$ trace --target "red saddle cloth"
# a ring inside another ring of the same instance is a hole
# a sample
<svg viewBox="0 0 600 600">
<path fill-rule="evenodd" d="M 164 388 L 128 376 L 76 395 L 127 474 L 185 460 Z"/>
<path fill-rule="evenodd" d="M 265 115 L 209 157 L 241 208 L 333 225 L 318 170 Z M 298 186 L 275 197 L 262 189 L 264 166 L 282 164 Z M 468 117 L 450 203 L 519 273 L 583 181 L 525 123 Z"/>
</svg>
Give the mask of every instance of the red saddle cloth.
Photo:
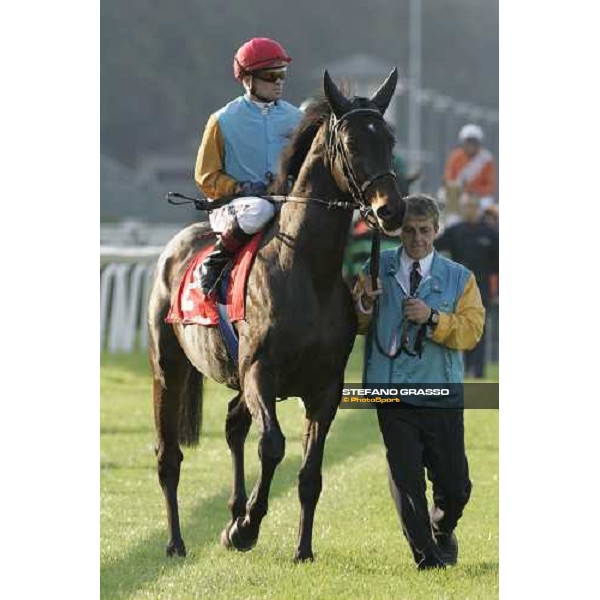
<svg viewBox="0 0 600 600">
<path fill-rule="evenodd" d="M 207 296 L 201 291 L 198 269 L 207 254 L 215 248 L 211 245 L 194 256 L 185 273 L 165 321 L 171 323 L 210 325 L 218 325 L 219 317 L 215 294 Z M 238 252 L 231 270 L 230 280 L 227 291 L 227 313 L 231 323 L 245 318 L 245 296 L 246 282 L 263 234 L 259 232 Z"/>
</svg>

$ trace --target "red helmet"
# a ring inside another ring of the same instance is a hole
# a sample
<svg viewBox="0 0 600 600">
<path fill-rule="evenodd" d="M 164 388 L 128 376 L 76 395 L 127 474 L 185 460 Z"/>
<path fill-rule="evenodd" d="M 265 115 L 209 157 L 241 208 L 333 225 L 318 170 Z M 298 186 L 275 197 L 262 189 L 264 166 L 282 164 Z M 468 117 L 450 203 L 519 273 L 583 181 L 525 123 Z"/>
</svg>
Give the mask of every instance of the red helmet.
<svg viewBox="0 0 600 600">
<path fill-rule="evenodd" d="M 292 59 L 278 42 L 268 38 L 253 38 L 241 46 L 236 53 L 234 59 L 234 74 L 235 78 L 241 81 L 243 76 L 257 70 L 271 67 L 283 62 L 290 63 Z"/>
</svg>

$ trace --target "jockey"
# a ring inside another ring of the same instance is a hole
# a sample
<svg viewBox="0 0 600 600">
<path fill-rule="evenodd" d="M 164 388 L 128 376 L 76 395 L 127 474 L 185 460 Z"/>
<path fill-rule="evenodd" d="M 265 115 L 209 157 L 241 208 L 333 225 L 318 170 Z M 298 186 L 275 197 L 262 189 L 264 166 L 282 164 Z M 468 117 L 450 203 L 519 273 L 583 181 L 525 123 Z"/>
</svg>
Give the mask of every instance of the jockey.
<svg viewBox="0 0 600 600">
<path fill-rule="evenodd" d="M 444 183 L 448 186 L 457 186 L 464 192 L 480 197 L 480 205 L 483 210 L 492 203 L 495 186 L 495 172 L 493 158 L 490 152 L 482 147 L 484 135 L 480 126 L 473 124 L 467 124 L 460 130 L 459 137 L 460 146 L 454 149 L 449 156 L 445 168 Z"/>
<path fill-rule="evenodd" d="M 234 76 L 243 85 L 245 93 L 211 115 L 206 126 L 198 153 L 195 171 L 196 183 L 210 201 L 226 197 L 237 197 L 228 204 L 209 213 L 211 227 L 220 235 L 214 250 L 204 261 L 200 269 L 201 287 L 205 294 L 210 293 L 218 281 L 223 269 L 241 247 L 274 216 L 274 206 L 260 196 L 266 194 L 268 185 L 276 175 L 281 152 L 302 116 L 297 108 L 281 99 L 287 68 L 292 59 L 278 42 L 268 38 L 253 38 L 240 47 L 234 57 Z"/>
</svg>

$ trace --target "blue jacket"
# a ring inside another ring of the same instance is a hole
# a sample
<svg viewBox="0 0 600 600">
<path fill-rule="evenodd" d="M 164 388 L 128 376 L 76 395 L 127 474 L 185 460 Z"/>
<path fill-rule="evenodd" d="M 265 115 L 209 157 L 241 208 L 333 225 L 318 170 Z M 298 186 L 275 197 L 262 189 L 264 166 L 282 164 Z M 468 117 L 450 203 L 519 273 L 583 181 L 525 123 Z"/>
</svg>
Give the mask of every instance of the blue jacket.
<svg viewBox="0 0 600 600">
<path fill-rule="evenodd" d="M 263 110 L 245 96 L 240 96 L 215 113 L 225 144 L 225 157 L 224 168 L 225 172 L 239 181 L 261 181 L 268 183 L 266 173 L 277 174 L 281 152 L 301 119 L 302 113 L 294 106 L 284 101 L 279 101 Z"/>
<path fill-rule="evenodd" d="M 281 152 L 301 119 L 303 114 L 294 106 L 284 101 L 278 101 L 263 109 L 246 96 L 240 96 L 215 113 L 211 115 L 206 125 L 196 161 L 195 174 L 195 181 L 208 199 L 215 199 L 235 195 L 240 182 L 247 181 L 268 183 L 267 173 L 277 174 Z"/>
<path fill-rule="evenodd" d="M 428 326 L 422 357 L 411 357 L 403 352 L 394 360 L 387 358 L 378 351 L 373 338 L 373 329 L 376 325 L 382 347 L 389 352 L 394 337 L 399 340 L 404 322 L 403 315 L 403 302 L 407 297 L 396 276 L 400 268 L 400 255 L 402 247 L 382 252 L 380 256 L 379 276 L 382 283 L 382 293 L 380 297 L 378 322 L 370 324 L 366 342 L 363 384 L 383 383 L 414 384 L 437 383 L 443 384 L 462 383 L 464 378 L 464 368 L 461 350 L 474 346 L 481 337 L 485 312 L 481 303 L 481 299 L 472 273 L 463 266 L 444 257 L 435 251 L 429 276 L 420 283 L 415 296 L 440 312 L 440 322 L 433 334 Z M 410 346 L 412 350 L 419 326 L 415 324 L 409 324 Z M 411 397 L 410 403 L 426 405 L 421 396 Z M 363 271 L 369 275 L 369 261 Z"/>
</svg>

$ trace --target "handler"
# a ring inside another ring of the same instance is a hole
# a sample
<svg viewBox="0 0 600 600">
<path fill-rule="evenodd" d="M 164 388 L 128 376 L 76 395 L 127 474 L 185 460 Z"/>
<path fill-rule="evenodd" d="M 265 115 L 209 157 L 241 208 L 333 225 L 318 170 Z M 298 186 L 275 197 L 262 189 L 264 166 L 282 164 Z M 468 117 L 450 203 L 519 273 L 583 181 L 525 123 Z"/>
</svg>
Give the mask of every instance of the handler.
<svg viewBox="0 0 600 600">
<path fill-rule="evenodd" d="M 473 348 L 482 335 L 485 312 L 474 275 L 463 266 L 440 255 L 434 250 L 433 243 L 439 228 L 439 210 L 435 199 L 425 195 L 411 195 L 406 198 L 406 213 L 400 235 L 401 244 L 397 249 L 381 252 L 378 290 L 373 293 L 368 261 L 364 267 L 353 291 L 359 324 L 359 333 L 367 334 L 363 385 L 444 383 L 463 383 L 464 371 L 461 351 Z M 422 396 L 412 396 L 395 409 L 378 404 L 378 421 L 387 452 L 390 488 L 403 529 L 419 569 L 438 567 L 457 563 L 458 543 L 454 530 L 470 497 L 471 488 L 464 442 L 463 408 L 444 408 L 442 396 L 437 408 L 423 408 L 433 404 L 421 400 Z M 427 331 L 421 358 L 403 352 L 394 360 L 379 352 L 374 339 L 375 326 L 383 350 L 392 356 L 399 345 L 404 318 L 411 323 L 409 335 L 411 348 L 421 327 L 425 323 Z M 433 507 L 429 515 L 426 496 L 425 469 L 433 486 Z M 372 322 L 373 302 L 378 294 L 378 322 Z"/>
<path fill-rule="evenodd" d="M 195 171 L 196 183 L 210 201 L 234 195 L 241 197 L 210 213 L 211 226 L 220 236 L 214 251 L 206 258 L 200 270 L 202 292 L 208 294 L 213 290 L 223 269 L 241 247 L 274 216 L 274 206 L 260 196 L 267 192 L 267 187 L 277 173 L 280 155 L 302 115 L 299 109 L 281 99 L 288 66 L 292 59 L 278 42 L 268 38 L 253 38 L 238 49 L 234 58 L 234 76 L 243 85 L 245 93 L 211 115 L 207 123 L 198 153 Z"/>
</svg>

